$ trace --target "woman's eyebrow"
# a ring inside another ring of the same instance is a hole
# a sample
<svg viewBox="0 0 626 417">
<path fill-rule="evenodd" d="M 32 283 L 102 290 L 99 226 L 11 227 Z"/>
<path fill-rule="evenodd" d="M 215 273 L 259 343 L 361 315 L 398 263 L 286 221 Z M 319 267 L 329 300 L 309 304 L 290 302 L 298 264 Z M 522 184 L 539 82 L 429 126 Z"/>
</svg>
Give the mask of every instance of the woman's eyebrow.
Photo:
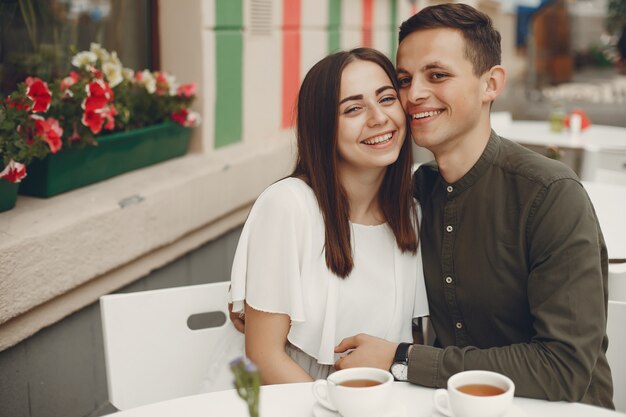
<svg viewBox="0 0 626 417">
<path fill-rule="evenodd" d="M 357 94 L 359 95 L 355 95 L 349 96 L 343 99 L 339 102 L 339 106 L 345 102 L 353 100 L 359 100 L 363 99 L 364 96 L 361 94 Z M 386 85 L 379 88 L 375 91 L 376 96 L 377 95 L 384 91 L 388 89 L 392 89 L 395 90 L 393 86 L 390 85 Z"/>
</svg>

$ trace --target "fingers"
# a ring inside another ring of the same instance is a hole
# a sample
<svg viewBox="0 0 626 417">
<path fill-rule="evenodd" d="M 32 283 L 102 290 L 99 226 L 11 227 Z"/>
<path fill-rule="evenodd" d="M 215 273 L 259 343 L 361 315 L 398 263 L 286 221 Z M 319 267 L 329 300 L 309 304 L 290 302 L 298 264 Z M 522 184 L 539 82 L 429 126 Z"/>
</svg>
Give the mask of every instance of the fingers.
<svg viewBox="0 0 626 417">
<path fill-rule="evenodd" d="M 357 348 L 358 346 L 357 339 L 358 335 L 354 336 L 352 336 L 344 339 L 335 347 L 334 352 L 337 353 L 342 353 L 348 350 Z"/>
<path fill-rule="evenodd" d="M 229 303 L 228 306 L 229 314 L 229 318 L 230 320 L 233 324 L 237 331 L 241 333 L 245 333 L 245 316 L 242 314 L 238 312 L 232 312 L 232 303 Z"/>
</svg>

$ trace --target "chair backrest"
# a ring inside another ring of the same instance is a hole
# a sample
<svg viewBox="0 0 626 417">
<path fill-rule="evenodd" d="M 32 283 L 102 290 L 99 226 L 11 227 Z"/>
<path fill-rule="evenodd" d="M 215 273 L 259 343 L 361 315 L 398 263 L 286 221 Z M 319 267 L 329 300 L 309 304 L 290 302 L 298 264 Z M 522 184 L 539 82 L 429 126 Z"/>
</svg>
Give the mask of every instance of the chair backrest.
<svg viewBox="0 0 626 417">
<path fill-rule="evenodd" d="M 499 134 L 504 134 L 510 127 L 512 123 L 512 113 L 507 111 L 499 111 L 497 112 L 491 112 L 490 116 L 491 126 L 494 131 Z"/>
<path fill-rule="evenodd" d="M 612 371 L 614 394 L 614 404 L 617 411 L 626 412 L 626 355 L 623 353 L 626 352 L 626 332 L 623 325 L 626 321 L 626 302 L 614 301 L 609 301 L 608 306 L 607 332 L 609 340 L 609 344 L 607 354 L 607 358 Z"/>
<path fill-rule="evenodd" d="M 609 300 L 626 302 L 626 263 L 620 263 L 616 264 L 609 264 L 608 276 Z"/>
<path fill-rule="evenodd" d="M 228 366 L 229 361 L 243 353 L 243 336 L 236 331 L 228 318 L 227 302 L 228 282 L 215 283 L 122 294 L 113 294 L 100 297 L 109 402 L 121 410 L 155 402 L 208 391 L 232 388 L 232 379 Z M 192 330 L 188 323 L 191 316 L 191 323 L 201 314 L 219 312 L 220 326 Z"/>
</svg>

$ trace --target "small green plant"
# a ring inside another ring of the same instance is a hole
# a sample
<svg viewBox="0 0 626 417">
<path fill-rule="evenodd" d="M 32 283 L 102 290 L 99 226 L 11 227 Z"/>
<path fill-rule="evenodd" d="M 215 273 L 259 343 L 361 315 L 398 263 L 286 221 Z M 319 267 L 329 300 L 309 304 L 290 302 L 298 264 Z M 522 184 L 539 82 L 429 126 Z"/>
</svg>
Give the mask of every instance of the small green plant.
<svg viewBox="0 0 626 417">
<path fill-rule="evenodd" d="M 230 367 L 235 377 L 234 384 L 238 394 L 247 404 L 250 417 L 259 417 L 259 409 L 260 389 L 261 381 L 259 372 L 255 365 L 245 357 L 240 357 L 230 362 Z"/>
</svg>

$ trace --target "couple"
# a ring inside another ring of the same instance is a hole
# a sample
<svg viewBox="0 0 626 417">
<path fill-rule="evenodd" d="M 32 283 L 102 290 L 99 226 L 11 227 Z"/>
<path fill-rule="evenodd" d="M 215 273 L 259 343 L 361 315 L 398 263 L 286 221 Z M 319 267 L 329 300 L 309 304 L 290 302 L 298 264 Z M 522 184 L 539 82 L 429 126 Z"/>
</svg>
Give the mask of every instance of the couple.
<svg viewBox="0 0 626 417">
<path fill-rule="evenodd" d="M 612 379 L 606 358 L 607 252 L 592 205 L 575 175 L 566 167 L 500 137 L 490 129 L 489 109 L 505 85 L 505 70 L 500 65 L 500 36 L 487 16 L 464 4 L 443 4 L 425 8 L 401 25 L 396 70 L 382 54 L 367 48 L 329 55 L 314 66 L 304 79 L 299 96 L 297 121 L 298 159 L 293 175 L 270 186 L 257 200 L 244 227 L 232 270 L 233 321 L 241 331 L 245 317 L 246 353 L 259 367 L 264 383 L 300 382 L 325 377 L 335 369 L 370 366 L 391 370 L 395 378 L 430 387 L 444 387 L 449 376 L 467 369 L 494 370 L 514 380 L 517 395 L 554 400 L 577 401 L 612 408 Z M 411 158 L 406 115 L 414 141 L 433 152 L 437 163 L 421 166 L 410 182 Z M 422 345 L 412 336 L 411 318 L 429 316 L 437 337 L 435 346 Z"/>
</svg>

